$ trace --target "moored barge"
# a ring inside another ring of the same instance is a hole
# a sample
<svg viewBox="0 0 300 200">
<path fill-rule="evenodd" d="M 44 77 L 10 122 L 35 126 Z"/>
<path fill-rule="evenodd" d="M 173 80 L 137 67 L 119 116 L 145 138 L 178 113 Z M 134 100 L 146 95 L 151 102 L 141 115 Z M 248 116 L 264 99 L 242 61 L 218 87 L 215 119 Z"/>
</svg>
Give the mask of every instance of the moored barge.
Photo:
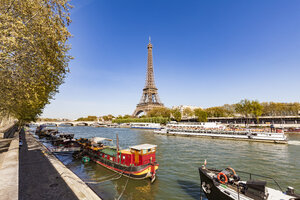
<svg viewBox="0 0 300 200">
<path fill-rule="evenodd" d="M 119 150 L 118 147 L 105 145 L 105 141 L 112 141 L 111 139 L 95 137 L 96 138 L 86 139 L 82 138 L 77 141 L 82 147 L 83 151 L 80 153 L 83 155 L 87 155 L 90 159 L 106 168 L 123 175 L 133 179 L 141 179 L 150 178 L 151 182 L 155 181 L 156 176 L 156 172 L 159 165 L 156 161 L 156 150 L 157 146 L 150 144 L 143 144 L 134 146 L 130 146 L 129 149 Z"/>
</svg>

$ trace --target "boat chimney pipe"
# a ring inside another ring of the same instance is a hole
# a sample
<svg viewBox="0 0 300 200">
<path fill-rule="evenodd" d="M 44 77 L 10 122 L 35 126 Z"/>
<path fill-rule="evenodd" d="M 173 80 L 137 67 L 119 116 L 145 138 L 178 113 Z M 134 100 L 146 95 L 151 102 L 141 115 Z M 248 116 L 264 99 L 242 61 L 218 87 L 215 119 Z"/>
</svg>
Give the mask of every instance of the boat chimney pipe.
<svg viewBox="0 0 300 200">
<path fill-rule="evenodd" d="M 289 186 L 288 185 L 287 192 L 285 192 L 289 195 L 294 195 L 295 194 L 294 189 L 293 187 Z"/>
</svg>

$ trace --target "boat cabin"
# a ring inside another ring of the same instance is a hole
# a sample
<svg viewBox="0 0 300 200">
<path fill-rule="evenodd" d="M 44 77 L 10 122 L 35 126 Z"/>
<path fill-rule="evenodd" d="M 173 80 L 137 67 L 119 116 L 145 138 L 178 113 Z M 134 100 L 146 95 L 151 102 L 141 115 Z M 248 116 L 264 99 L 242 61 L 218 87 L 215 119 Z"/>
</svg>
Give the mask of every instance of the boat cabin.
<svg viewBox="0 0 300 200">
<path fill-rule="evenodd" d="M 136 165 L 134 166 L 144 165 L 155 162 L 156 160 L 155 154 L 157 145 L 147 144 L 142 144 L 140 145 L 132 146 L 130 147 L 131 159 L 131 164 Z M 126 159 L 126 155 L 129 159 L 129 156 L 125 154 L 121 154 L 122 157 L 124 155 Z"/>
<path fill-rule="evenodd" d="M 65 139 L 73 139 L 74 138 L 74 134 L 72 133 L 60 133 L 59 135 L 58 133 L 58 138 Z"/>
</svg>

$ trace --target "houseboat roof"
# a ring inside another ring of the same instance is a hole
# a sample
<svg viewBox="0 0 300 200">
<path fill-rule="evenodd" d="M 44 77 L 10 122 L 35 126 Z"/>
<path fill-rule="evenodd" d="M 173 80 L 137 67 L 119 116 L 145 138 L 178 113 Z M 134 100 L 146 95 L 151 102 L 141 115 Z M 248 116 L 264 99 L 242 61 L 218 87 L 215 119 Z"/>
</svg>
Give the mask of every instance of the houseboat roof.
<svg viewBox="0 0 300 200">
<path fill-rule="evenodd" d="M 117 150 L 113 147 L 108 147 L 110 148 L 105 148 L 101 150 L 102 153 L 107 154 L 114 157 L 117 155 Z"/>
<path fill-rule="evenodd" d="M 130 149 L 125 149 L 120 151 L 122 152 L 120 153 L 125 154 L 131 154 Z"/>
<path fill-rule="evenodd" d="M 59 136 L 74 136 L 74 133 L 60 133 Z"/>
<path fill-rule="evenodd" d="M 142 144 L 140 145 L 130 146 L 131 149 L 140 150 L 145 149 L 149 149 L 157 147 L 157 145 L 147 144 Z"/>
</svg>

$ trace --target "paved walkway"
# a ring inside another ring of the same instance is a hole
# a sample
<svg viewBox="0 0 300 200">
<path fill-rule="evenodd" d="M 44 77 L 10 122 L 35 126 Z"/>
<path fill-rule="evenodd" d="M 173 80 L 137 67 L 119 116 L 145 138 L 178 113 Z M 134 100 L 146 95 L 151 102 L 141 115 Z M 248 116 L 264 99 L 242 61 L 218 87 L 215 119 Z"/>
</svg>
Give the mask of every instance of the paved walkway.
<svg viewBox="0 0 300 200">
<path fill-rule="evenodd" d="M 1 150 L 0 157 L 0 199 L 11 200 L 19 199 L 18 198 L 18 191 L 19 175 L 18 177 L 19 167 L 18 163 L 19 161 L 19 138 L 17 132 L 14 137 L 15 138 L 1 140 L 0 145 Z"/>
<path fill-rule="evenodd" d="M 76 196 L 61 177 L 60 175 L 45 156 L 42 151 L 41 146 L 37 143 L 33 137 L 27 134 L 25 138 L 24 131 L 21 131 L 21 138 L 23 142 L 23 146 L 20 148 L 19 165 L 19 200 L 51 200 L 55 199 L 66 200 L 74 200 L 78 199 Z"/>
<path fill-rule="evenodd" d="M 52 199 L 67 200 L 71 199 L 74 200 L 78 199 L 89 200 L 101 200 L 98 195 L 79 178 L 53 155 L 30 134 L 23 131 L 21 135 L 23 142 L 23 146 L 20 150 L 20 176 L 19 199 L 24 200 L 28 199 L 33 200 L 37 199 L 40 200 L 54 200 Z"/>
</svg>

